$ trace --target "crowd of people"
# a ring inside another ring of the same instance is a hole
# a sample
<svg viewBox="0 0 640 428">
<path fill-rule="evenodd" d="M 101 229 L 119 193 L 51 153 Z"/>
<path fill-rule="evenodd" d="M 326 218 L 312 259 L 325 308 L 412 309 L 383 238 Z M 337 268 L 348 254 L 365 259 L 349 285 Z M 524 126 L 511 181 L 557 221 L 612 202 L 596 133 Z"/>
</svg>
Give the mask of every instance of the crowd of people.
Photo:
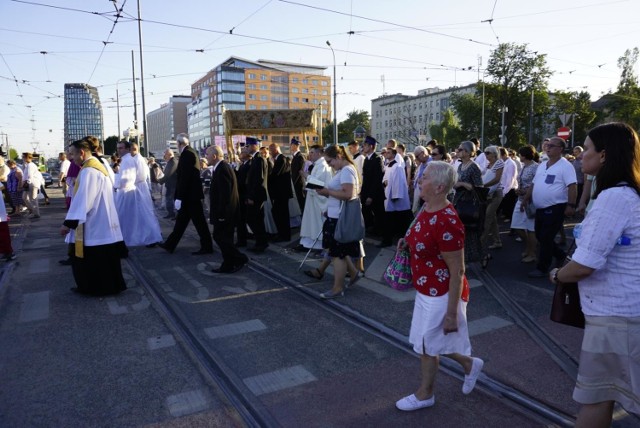
<svg viewBox="0 0 640 428">
<path fill-rule="evenodd" d="M 60 156 L 61 170 L 59 181 L 67 197 L 68 212 L 60 231 L 69 245 L 69 259 L 77 286 L 75 292 L 93 295 L 116 294 L 126 289 L 120 265 L 130 246 L 158 247 L 174 253 L 189 223 L 193 222 L 201 244 L 194 256 L 212 254 L 215 240 L 224 261 L 212 272 L 229 275 L 241 269 L 249 260 L 240 247 L 255 253 L 265 252 L 271 242 L 292 243 L 298 251 L 316 251 L 324 256 L 320 264 L 304 274 L 321 281 L 329 264 L 334 270 L 332 289 L 320 294 L 323 299 L 339 298 L 364 275 L 364 235 L 345 239 L 337 226 L 348 207 L 356 206 L 368 235 L 380 238 L 380 246 L 408 250 L 416 295 L 409 339 L 421 359 L 421 379 L 418 390 L 395 403 L 399 410 L 410 411 L 435 405 L 434 384 L 440 355 L 459 362 L 465 373 L 462 393 L 471 393 L 485 363 L 472 355 L 466 318 L 469 290 L 465 266 L 476 261 L 484 269 L 503 244 L 499 230 L 500 215 L 523 246 L 521 262 L 537 264 L 528 275 L 534 278 L 548 277 L 552 283 L 578 282 L 586 326 L 574 399 L 583 405 L 578 416 L 578 426 L 608 426 L 615 401 L 633 413 L 640 413 L 640 362 L 633 350 L 640 347 L 640 270 L 634 268 L 640 237 L 640 145 L 636 132 L 624 123 L 612 123 L 593 128 L 582 146 L 574 147 L 571 156 L 565 155 L 568 143 L 558 136 L 543 140 L 541 154 L 530 144 L 516 151 L 496 146 L 483 147 L 475 139 L 460 142 L 453 153 L 434 140 L 410 153 L 393 139 L 382 146 L 372 137 L 345 145 L 309 146 L 305 156 L 296 137 L 290 141 L 288 157 L 277 143 L 262 147 L 259 139 L 250 137 L 231 163 L 219 146 L 207 146 L 202 159 L 185 134 L 177 135 L 177 154 L 168 148 L 163 154 L 164 170 L 153 158 L 144 159 L 136 143 L 118 142 L 116 158 L 106 159 L 95 136 L 76 141 Z M 24 169 L 0 158 L 0 181 L 12 212 L 24 205 L 34 219 L 39 217 L 38 194 L 41 178 L 28 153 L 23 154 Z M 564 239 L 564 219 L 577 214 L 584 216 L 572 261 L 560 268 L 568 255 L 555 238 Z M 176 221 L 171 234 L 163 241 L 155 209 L 155 195 L 162 199 L 167 218 Z M 6 261 L 16 258 L 7 237 L 7 211 L 0 208 L 0 249 Z M 300 226 L 299 242 L 293 244 L 291 228 Z"/>
</svg>

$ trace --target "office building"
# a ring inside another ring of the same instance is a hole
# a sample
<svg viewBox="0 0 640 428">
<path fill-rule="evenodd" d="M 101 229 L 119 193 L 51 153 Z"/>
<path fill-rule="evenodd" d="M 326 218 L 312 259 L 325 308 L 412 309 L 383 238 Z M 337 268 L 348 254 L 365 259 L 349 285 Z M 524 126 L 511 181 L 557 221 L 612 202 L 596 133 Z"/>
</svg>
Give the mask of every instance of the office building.
<svg viewBox="0 0 640 428">
<path fill-rule="evenodd" d="M 191 102 L 191 97 L 183 95 L 174 95 L 169 99 L 168 103 L 162 104 L 161 107 L 147 114 L 147 134 L 146 142 L 148 146 L 149 153 L 153 153 L 157 157 L 161 157 L 163 152 L 167 147 L 167 142 L 175 139 L 178 134 L 188 132 L 187 116 L 187 107 Z"/>
<path fill-rule="evenodd" d="M 418 91 L 418 95 L 412 96 L 402 94 L 384 95 L 372 100 L 371 117 L 371 134 L 379 141 L 385 143 L 388 139 L 393 139 L 405 145 L 410 151 L 420 142 L 425 142 L 431 139 L 429 131 L 430 125 L 441 123 L 444 111 L 451 107 L 450 99 L 453 94 L 461 94 L 475 93 L 476 85 L 472 84 L 461 87 L 454 87 L 442 90 L 438 88 L 431 88 Z"/>
<path fill-rule="evenodd" d="M 64 86 L 64 141 L 66 145 L 76 140 L 83 138 L 88 135 L 92 135 L 98 138 L 102 143 L 104 130 L 102 107 L 100 101 L 97 89 L 87 84 L 79 83 L 66 83 Z"/>
<path fill-rule="evenodd" d="M 201 149 L 212 143 L 216 136 L 224 136 L 223 110 L 259 110 L 317 108 L 324 124 L 331 119 L 331 77 L 322 75 L 327 67 L 265 60 L 250 61 L 234 57 L 230 57 L 191 85 L 191 103 L 187 109 L 190 139 L 195 147 Z M 257 136 L 268 142 L 274 142 L 286 145 L 294 134 Z M 309 135 L 309 143 L 319 140 L 317 135 Z"/>
</svg>

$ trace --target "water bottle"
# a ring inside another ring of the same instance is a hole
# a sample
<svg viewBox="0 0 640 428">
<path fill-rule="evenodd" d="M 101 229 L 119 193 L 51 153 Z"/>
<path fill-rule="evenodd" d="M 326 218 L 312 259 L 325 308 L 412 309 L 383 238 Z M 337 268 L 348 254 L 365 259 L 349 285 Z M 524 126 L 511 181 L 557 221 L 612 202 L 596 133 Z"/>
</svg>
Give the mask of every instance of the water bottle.
<svg viewBox="0 0 640 428">
<path fill-rule="evenodd" d="M 619 245 L 623 246 L 627 246 L 631 245 L 631 238 L 623 235 L 616 240 L 616 244 Z M 575 225 L 573 231 L 573 235 L 575 239 L 579 239 L 581 235 L 582 229 L 582 224 L 580 223 Z"/>
</svg>

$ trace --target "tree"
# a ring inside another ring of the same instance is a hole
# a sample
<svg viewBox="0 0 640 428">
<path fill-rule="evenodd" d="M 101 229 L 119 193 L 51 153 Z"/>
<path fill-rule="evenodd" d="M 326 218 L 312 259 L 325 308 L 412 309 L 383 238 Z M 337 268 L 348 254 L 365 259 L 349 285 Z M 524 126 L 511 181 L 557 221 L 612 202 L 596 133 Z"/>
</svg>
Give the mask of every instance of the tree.
<svg viewBox="0 0 640 428">
<path fill-rule="evenodd" d="M 465 139 L 463 136 L 463 132 L 455 115 L 452 109 L 449 108 L 444 111 L 442 115 L 442 120 L 440 124 L 435 124 L 430 126 L 429 131 L 432 137 L 449 149 L 454 145 Z"/>
<path fill-rule="evenodd" d="M 490 127 L 485 127 L 485 134 L 494 135 L 495 129 L 499 131 L 502 122 L 501 111 L 504 106 L 508 108 L 504 115 L 504 123 L 506 127 L 507 145 L 516 146 L 528 142 L 528 134 L 531 111 L 531 100 L 533 92 L 533 118 L 538 117 L 547 111 L 548 105 L 547 85 L 551 72 L 547 66 L 545 55 L 528 50 L 526 44 L 502 43 L 492 52 L 486 71 L 491 79 L 490 83 L 485 85 L 485 117 Z"/>
<path fill-rule="evenodd" d="M 111 137 L 107 137 L 104 141 L 104 154 L 106 155 L 110 155 L 116 152 L 116 150 L 117 144 L 119 140 L 118 136 L 109 136 Z"/>
<path fill-rule="evenodd" d="M 20 159 L 19 158 L 19 155 L 16 149 L 14 148 L 10 148 L 9 151 L 9 159 L 16 160 Z"/>
<path fill-rule="evenodd" d="M 640 123 L 640 88 L 635 70 L 636 64 L 638 60 L 639 52 L 637 47 L 631 50 L 627 49 L 624 55 L 618 59 L 618 66 L 621 70 L 621 78 L 616 92 L 613 105 L 613 115 L 615 119 L 629 123 L 632 127 L 637 128 Z"/>
<path fill-rule="evenodd" d="M 585 91 L 577 92 L 566 92 L 562 91 L 553 94 L 553 105 L 550 110 L 550 123 L 554 123 L 556 128 L 562 126 L 559 116 L 562 114 L 575 114 L 575 122 L 572 120 L 565 125 L 570 127 L 574 123 L 574 133 L 573 140 L 575 145 L 579 145 L 583 143 L 586 137 L 588 131 L 593 125 L 596 119 L 596 114 L 591 107 L 591 97 L 589 93 Z"/>
<path fill-rule="evenodd" d="M 369 112 L 364 110 L 354 110 L 347 114 L 347 119 L 338 123 L 338 141 L 342 143 L 352 141 L 354 137 L 353 132 L 358 125 L 362 125 L 370 133 L 370 121 Z M 325 146 L 333 144 L 333 122 L 327 122 L 323 129 L 323 142 Z"/>
<path fill-rule="evenodd" d="M 482 106 L 482 101 L 481 90 L 471 94 L 452 94 L 451 99 L 451 105 L 454 106 L 456 115 L 459 120 L 459 125 L 465 140 L 480 136 L 481 132 Z"/>
</svg>

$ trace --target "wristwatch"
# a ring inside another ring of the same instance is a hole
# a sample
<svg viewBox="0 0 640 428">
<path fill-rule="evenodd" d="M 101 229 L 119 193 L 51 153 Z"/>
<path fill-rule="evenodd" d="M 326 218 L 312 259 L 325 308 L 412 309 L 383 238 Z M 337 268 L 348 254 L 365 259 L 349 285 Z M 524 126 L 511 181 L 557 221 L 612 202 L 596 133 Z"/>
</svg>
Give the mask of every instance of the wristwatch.
<svg viewBox="0 0 640 428">
<path fill-rule="evenodd" d="M 553 274 L 552 278 L 554 283 L 558 283 L 560 282 L 558 278 L 558 274 L 560 270 L 559 268 L 556 268 Z"/>
</svg>

